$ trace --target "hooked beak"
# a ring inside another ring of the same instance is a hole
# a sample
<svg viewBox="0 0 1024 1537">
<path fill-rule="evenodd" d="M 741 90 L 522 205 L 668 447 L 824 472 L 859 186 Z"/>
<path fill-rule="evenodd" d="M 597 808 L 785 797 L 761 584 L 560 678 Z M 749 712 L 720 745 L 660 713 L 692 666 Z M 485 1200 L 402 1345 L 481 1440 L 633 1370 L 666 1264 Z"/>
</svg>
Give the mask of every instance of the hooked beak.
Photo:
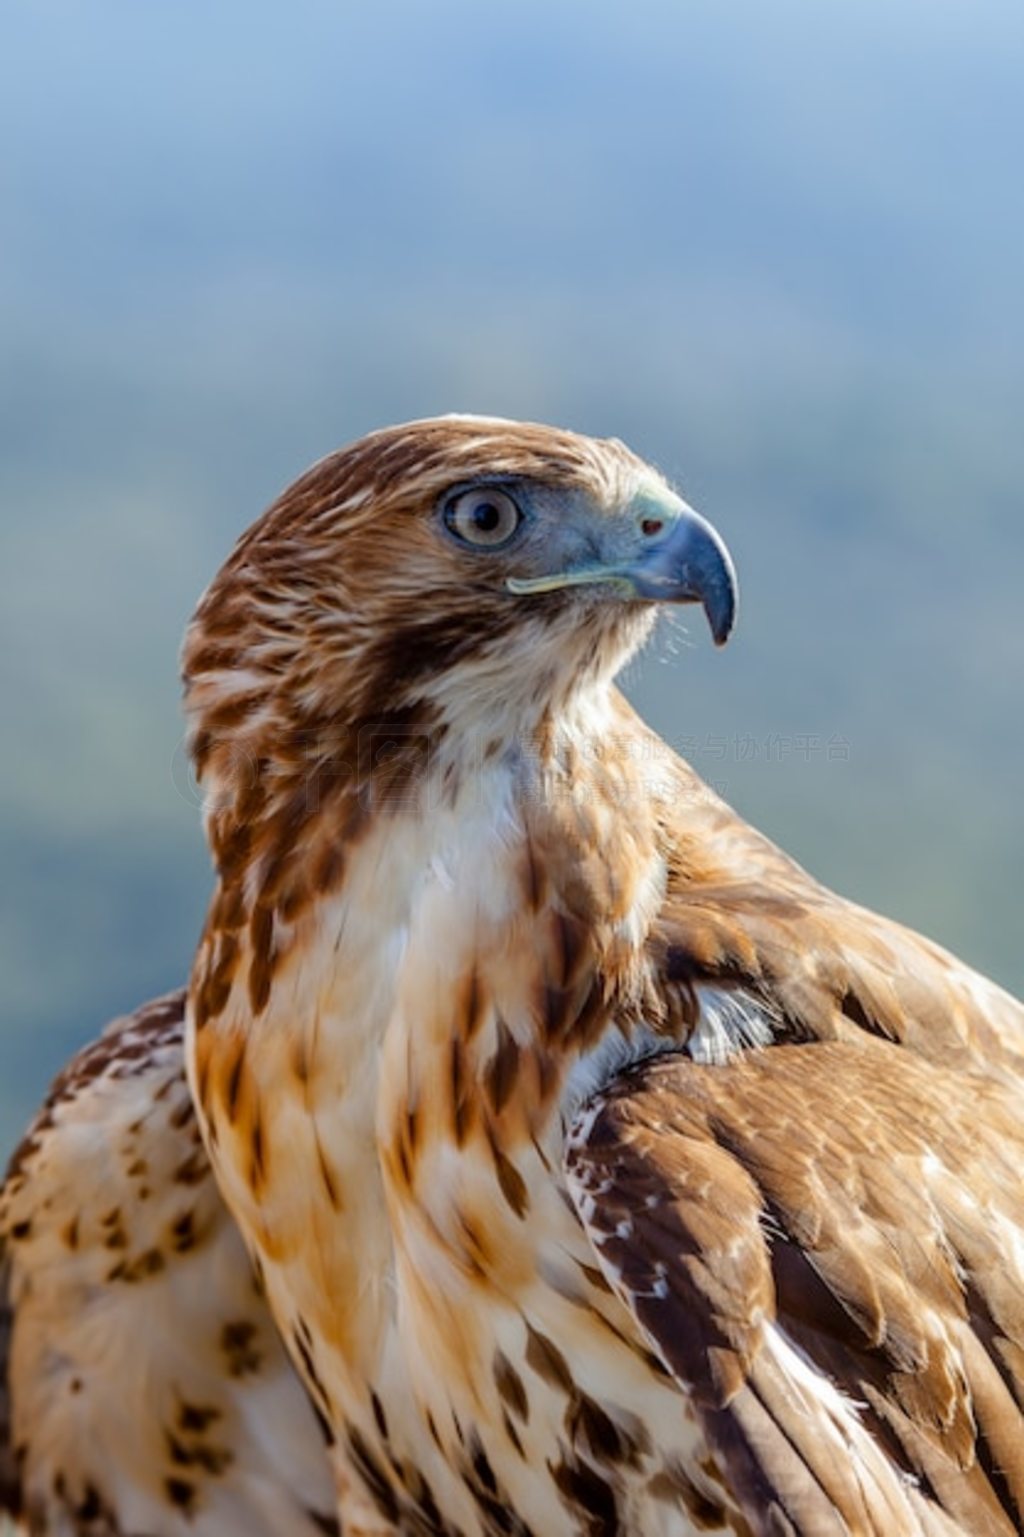
<svg viewBox="0 0 1024 1537">
<path fill-rule="evenodd" d="M 682 501 L 669 505 L 644 499 L 638 521 L 642 541 L 626 561 L 582 566 L 536 578 L 507 578 L 506 586 L 517 594 L 540 593 L 570 586 L 606 583 L 618 589 L 625 597 L 663 603 L 699 603 L 703 606 L 715 644 L 720 647 L 728 640 L 735 621 L 738 593 L 735 569 L 727 547 L 712 525 Z"/>
</svg>

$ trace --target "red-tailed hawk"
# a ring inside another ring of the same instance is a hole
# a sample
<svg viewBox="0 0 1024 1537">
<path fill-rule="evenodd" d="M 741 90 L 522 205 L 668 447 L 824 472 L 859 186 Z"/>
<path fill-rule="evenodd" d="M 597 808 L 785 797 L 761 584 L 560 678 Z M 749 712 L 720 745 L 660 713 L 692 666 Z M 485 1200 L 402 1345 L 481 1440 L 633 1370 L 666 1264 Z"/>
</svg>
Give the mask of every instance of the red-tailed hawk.
<svg viewBox="0 0 1024 1537">
<path fill-rule="evenodd" d="M 331 1452 L 345 1530 L 351 1537 L 702 1533 L 982 1537 L 1021 1531 L 1024 1507 L 1024 1008 L 932 944 L 827 892 L 728 809 L 637 718 L 614 689 L 614 675 L 650 632 L 659 603 L 701 601 L 717 641 L 727 637 L 736 596 L 730 562 L 718 536 L 625 447 L 536 426 L 455 417 L 379 432 L 319 464 L 244 536 L 199 607 L 185 649 L 187 703 L 217 882 L 190 987 L 189 1074 L 218 1184 L 263 1275 L 272 1314 L 335 1441 Z"/>
<path fill-rule="evenodd" d="M 722 540 L 626 447 L 532 425 L 456 417 L 380 431 L 315 466 L 245 534 L 200 604 L 184 648 L 187 708 L 217 882 L 190 987 L 189 1074 L 220 1187 L 264 1273 L 270 1307 L 332 1432 L 343 1522 L 350 1534 L 805 1533 L 1011 1534 L 1024 1514 L 1024 1009 L 924 939 L 831 895 L 721 803 L 645 727 L 612 686 L 616 673 L 650 633 L 660 603 L 701 601 L 719 642 L 732 625 L 735 582 Z"/>
<path fill-rule="evenodd" d="M 220 1200 L 198 1132 L 183 1070 L 184 993 L 178 991 L 117 1022 L 69 1063 L 14 1156 L 0 1198 L 3 1340 L 0 1346 L 0 1501 L 34 1537 L 321 1537 L 337 1531 L 334 1493 L 320 1427 L 271 1322 L 236 1227 Z"/>
</svg>

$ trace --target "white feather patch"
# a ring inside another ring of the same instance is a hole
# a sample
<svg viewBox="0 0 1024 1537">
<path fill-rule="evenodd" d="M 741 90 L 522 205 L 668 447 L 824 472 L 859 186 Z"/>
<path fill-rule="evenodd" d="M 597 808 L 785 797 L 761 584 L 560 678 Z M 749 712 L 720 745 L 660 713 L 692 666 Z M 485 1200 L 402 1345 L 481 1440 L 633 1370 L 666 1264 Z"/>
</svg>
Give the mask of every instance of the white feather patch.
<svg viewBox="0 0 1024 1537">
<path fill-rule="evenodd" d="M 686 1043 L 643 1027 L 627 1036 L 617 1025 L 610 1028 L 594 1048 L 578 1057 L 568 1076 L 560 1105 L 564 1125 L 568 1125 L 585 1102 L 608 1087 L 615 1078 L 642 1062 L 665 1055 L 684 1055 L 701 1064 L 724 1065 L 741 1053 L 771 1044 L 775 1027 L 769 1012 L 749 995 L 710 988 L 699 989 L 700 1016 Z"/>
<path fill-rule="evenodd" d="M 748 994 L 703 987 L 697 991 L 701 1006 L 698 1021 L 686 1044 L 686 1052 L 696 1062 L 711 1065 L 723 1065 L 745 1051 L 767 1046 L 773 1038 L 775 1022 L 765 1007 Z"/>
</svg>

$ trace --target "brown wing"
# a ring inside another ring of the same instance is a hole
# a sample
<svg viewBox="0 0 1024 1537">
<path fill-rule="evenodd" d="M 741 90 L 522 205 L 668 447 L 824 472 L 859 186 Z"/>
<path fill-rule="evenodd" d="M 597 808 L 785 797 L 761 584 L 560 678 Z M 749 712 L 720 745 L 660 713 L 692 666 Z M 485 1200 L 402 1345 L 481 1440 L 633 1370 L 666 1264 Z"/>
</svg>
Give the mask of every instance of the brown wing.
<svg viewBox="0 0 1024 1537">
<path fill-rule="evenodd" d="M 217 1192 L 196 1125 L 184 1073 L 182 993 L 175 993 L 119 1021 L 69 1063 L 15 1155 L 0 1195 L 0 1250 L 4 1251 L 0 1329 L 6 1338 L 0 1361 L 0 1506 L 21 1517 L 34 1537 L 114 1537 L 121 1532 L 160 1537 L 315 1537 L 336 1530 L 334 1493 L 320 1427 L 272 1323 L 240 1236 Z"/>
<path fill-rule="evenodd" d="M 951 1072 L 888 1044 L 863 1036 L 859 1041 L 777 1046 L 716 1067 L 665 1057 L 617 1080 L 578 1114 L 566 1156 L 570 1187 L 605 1274 L 681 1384 L 694 1395 L 721 1470 L 758 1533 L 957 1533 L 986 1537 L 1024 1530 L 1024 1095 L 987 1078 Z"/>
<path fill-rule="evenodd" d="M 905 927 L 836 896 L 734 812 L 618 698 L 619 740 L 628 744 L 632 760 L 652 764 L 651 793 L 659 799 L 659 818 L 667 868 L 666 896 L 647 943 L 653 985 L 642 1002 L 640 1021 L 662 1032 L 685 1035 L 701 1014 L 697 990 L 709 986 L 742 993 L 762 1007 L 777 1039 L 857 1040 L 866 1034 L 899 1043 L 930 1060 L 1024 1082 L 1024 1005 L 937 945 Z"/>
</svg>

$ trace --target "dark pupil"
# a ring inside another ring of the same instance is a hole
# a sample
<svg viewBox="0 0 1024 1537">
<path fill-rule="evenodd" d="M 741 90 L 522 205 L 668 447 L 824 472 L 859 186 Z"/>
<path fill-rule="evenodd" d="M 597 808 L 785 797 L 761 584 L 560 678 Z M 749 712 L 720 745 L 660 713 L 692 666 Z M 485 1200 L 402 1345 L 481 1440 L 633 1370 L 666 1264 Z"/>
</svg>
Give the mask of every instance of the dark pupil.
<svg viewBox="0 0 1024 1537">
<path fill-rule="evenodd" d="M 502 517 L 501 508 L 496 504 L 485 500 L 474 505 L 471 516 L 473 524 L 478 531 L 485 533 L 493 532 L 499 527 Z"/>
</svg>

